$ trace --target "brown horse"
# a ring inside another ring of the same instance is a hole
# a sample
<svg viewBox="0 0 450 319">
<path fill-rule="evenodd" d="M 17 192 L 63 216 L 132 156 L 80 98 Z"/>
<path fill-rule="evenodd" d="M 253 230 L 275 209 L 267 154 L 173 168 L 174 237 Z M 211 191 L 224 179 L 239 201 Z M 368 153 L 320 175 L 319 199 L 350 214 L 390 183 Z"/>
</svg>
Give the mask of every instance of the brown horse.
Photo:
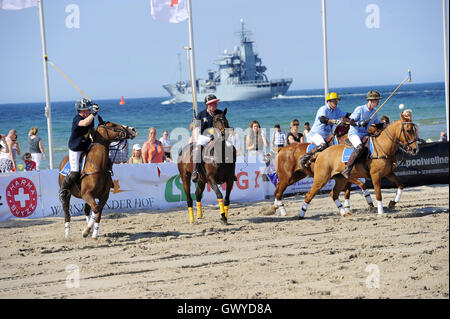
<svg viewBox="0 0 450 319">
<path fill-rule="evenodd" d="M 92 238 L 97 239 L 102 210 L 108 199 L 112 183 L 111 172 L 112 164 L 109 158 L 109 146 L 111 142 L 137 137 L 137 133 L 135 128 L 104 121 L 98 114 L 99 123 L 93 137 L 93 142 L 86 156 L 84 168 L 82 169 L 80 180 L 71 187 L 70 194 L 76 197 L 81 198 L 85 201 L 84 210 L 88 224 L 82 233 L 83 237 L 87 237 L 94 225 Z M 70 221 L 71 217 L 69 211 L 70 195 L 62 205 L 65 215 L 65 234 L 66 238 L 70 238 Z M 62 171 L 68 161 L 68 154 L 60 163 L 59 170 Z M 61 187 L 64 176 L 59 174 L 58 182 Z M 89 220 L 89 214 L 92 207 L 92 214 Z M 98 198 L 98 203 L 94 200 Z"/>
<path fill-rule="evenodd" d="M 304 169 L 299 165 L 300 160 L 306 153 L 307 147 L 312 143 L 296 143 L 287 146 L 280 149 L 275 160 L 275 165 L 278 177 L 278 180 L 274 194 L 275 198 L 273 207 L 272 208 L 272 213 L 275 213 L 278 208 L 281 216 L 286 216 L 286 211 L 282 199 L 283 194 L 287 187 L 308 176 L 312 177 L 313 175 L 314 163 L 310 164 L 310 167 Z M 373 207 L 372 200 L 368 191 L 363 182 L 362 183 L 358 178 L 349 180 L 345 187 L 345 208 L 346 214 L 350 214 L 350 204 L 349 200 L 351 187 L 352 183 L 361 188 L 369 206 Z M 326 140 L 329 145 L 333 142 L 335 135 L 338 144 L 343 144 L 347 136 L 349 125 L 341 125 L 336 128 L 334 135 L 332 135 Z M 316 156 L 321 153 L 315 153 Z"/>
<path fill-rule="evenodd" d="M 235 174 L 236 152 L 234 146 L 230 145 L 226 142 L 226 128 L 230 127 L 226 117 L 227 109 L 222 113 L 214 116 L 213 121 L 215 134 L 213 143 L 204 150 L 205 156 L 203 156 L 204 163 L 199 170 L 200 177 L 196 188 L 195 195 L 197 203 L 197 218 L 200 219 L 203 217 L 201 201 L 203 192 L 207 182 L 216 194 L 220 209 L 221 219 L 223 223 L 227 224 L 231 191 L 233 186 Z M 191 176 L 194 168 L 193 157 L 193 142 L 183 148 L 178 157 L 178 168 L 183 185 L 184 191 L 186 195 L 189 214 L 190 223 L 194 223 L 193 202 L 190 191 L 191 185 Z M 226 193 L 224 201 L 223 196 L 218 186 L 223 183 L 226 183 Z M 209 155 L 210 150 L 214 151 L 214 155 Z"/>
<path fill-rule="evenodd" d="M 371 178 L 374 186 L 377 202 L 378 215 L 383 215 L 382 199 L 380 185 L 382 177 L 385 177 L 397 185 L 398 189 L 394 200 L 389 203 L 389 208 L 394 208 L 399 201 L 403 190 L 403 186 L 393 172 L 396 161 L 395 153 L 399 147 L 404 151 L 415 156 L 418 153 L 420 140 L 418 136 L 418 130 L 416 125 L 412 121 L 412 117 L 411 113 L 405 114 L 402 113 L 399 120 L 392 123 L 377 136 L 373 138 L 373 151 L 371 156 L 365 157 L 355 164 L 350 176 L 351 179 L 362 178 Z M 300 220 L 303 218 L 308 205 L 317 193 L 331 178 L 335 178 L 335 185 L 330 195 L 333 199 L 341 214 L 343 214 L 343 208 L 338 198 L 347 181 L 340 173 L 345 170 L 345 164 L 342 160 L 342 155 L 345 145 L 335 145 L 323 151 L 316 159 L 314 170 L 314 181 L 310 190 L 306 195 L 299 216 Z"/>
</svg>

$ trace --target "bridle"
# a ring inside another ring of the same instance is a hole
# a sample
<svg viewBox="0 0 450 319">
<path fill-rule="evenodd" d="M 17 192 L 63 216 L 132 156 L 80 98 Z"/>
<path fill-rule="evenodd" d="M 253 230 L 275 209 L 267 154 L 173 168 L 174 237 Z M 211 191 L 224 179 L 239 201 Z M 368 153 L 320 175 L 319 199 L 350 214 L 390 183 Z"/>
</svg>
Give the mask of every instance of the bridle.
<svg viewBox="0 0 450 319">
<path fill-rule="evenodd" d="M 111 122 L 107 122 L 109 121 L 99 124 L 99 127 L 105 128 L 107 135 L 109 141 L 109 131 L 118 132 L 119 134 L 111 141 L 122 141 L 122 140 L 130 138 L 132 136 L 130 132 L 128 131 L 127 127 L 120 125 L 119 124 L 120 128 L 108 126 L 106 126 L 106 125 Z"/>
<path fill-rule="evenodd" d="M 419 138 L 417 132 L 418 132 L 417 127 L 417 125 L 412 122 L 403 122 L 402 120 L 401 125 L 402 125 L 400 134 L 399 138 L 395 139 L 391 132 L 389 131 L 390 126 L 386 127 L 384 131 L 391 142 L 396 143 L 398 144 L 401 151 L 408 154 L 413 155 L 411 145 L 415 143 L 421 143 L 424 141 L 423 140 Z M 405 126 L 407 124 L 412 124 L 413 127 L 413 131 L 415 138 L 411 140 L 409 139 L 407 133 L 406 135 Z M 401 142 L 400 139 L 401 134 L 403 134 L 405 141 L 405 143 Z"/>
</svg>

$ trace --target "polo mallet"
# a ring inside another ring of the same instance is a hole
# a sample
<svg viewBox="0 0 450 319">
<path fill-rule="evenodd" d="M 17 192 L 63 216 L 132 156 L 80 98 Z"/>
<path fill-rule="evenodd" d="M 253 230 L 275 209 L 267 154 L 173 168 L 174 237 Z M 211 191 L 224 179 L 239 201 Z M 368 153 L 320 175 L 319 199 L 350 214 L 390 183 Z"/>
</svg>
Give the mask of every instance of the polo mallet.
<svg viewBox="0 0 450 319">
<path fill-rule="evenodd" d="M 76 85 L 74 83 L 69 77 L 56 66 L 53 62 L 49 60 L 47 56 L 45 56 L 45 60 L 65 77 L 78 91 L 90 101 L 92 102 L 92 100 Z"/>
<path fill-rule="evenodd" d="M 408 69 L 408 77 L 399 84 L 398 86 L 390 95 L 382 104 L 372 115 L 369 119 L 369 122 L 375 115 L 384 105 L 393 95 L 407 80 L 410 82 L 411 82 L 411 71 L 412 70 Z"/>
</svg>

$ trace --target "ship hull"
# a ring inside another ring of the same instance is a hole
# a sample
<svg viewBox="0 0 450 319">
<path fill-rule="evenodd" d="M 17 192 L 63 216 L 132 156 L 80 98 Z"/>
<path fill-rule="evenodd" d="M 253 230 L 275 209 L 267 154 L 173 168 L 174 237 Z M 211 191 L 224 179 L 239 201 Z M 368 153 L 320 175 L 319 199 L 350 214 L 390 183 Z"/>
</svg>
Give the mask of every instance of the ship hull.
<svg viewBox="0 0 450 319">
<path fill-rule="evenodd" d="M 293 80 L 289 79 L 280 81 L 274 81 L 258 83 L 231 85 L 221 85 L 217 86 L 216 90 L 209 90 L 206 92 L 197 93 L 197 101 L 202 102 L 207 95 L 212 94 L 216 95 L 221 101 L 231 101 L 248 100 L 270 98 L 285 94 Z M 173 98 L 175 102 L 192 102 L 192 95 L 190 89 L 191 88 L 183 90 L 187 93 L 180 92 L 176 86 L 168 84 L 163 86 Z"/>
</svg>

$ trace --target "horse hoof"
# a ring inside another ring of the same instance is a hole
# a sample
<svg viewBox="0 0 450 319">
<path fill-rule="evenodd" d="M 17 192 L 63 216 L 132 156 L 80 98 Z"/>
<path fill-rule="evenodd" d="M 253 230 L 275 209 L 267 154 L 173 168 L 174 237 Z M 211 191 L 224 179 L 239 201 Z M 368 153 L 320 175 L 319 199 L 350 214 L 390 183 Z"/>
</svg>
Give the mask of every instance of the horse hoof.
<svg viewBox="0 0 450 319">
<path fill-rule="evenodd" d="M 352 215 L 352 213 L 348 212 L 344 214 L 343 217 L 347 217 Z"/>
<path fill-rule="evenodd" d="M 395 208 L 396 202 L 394 201 L 390 201 L 388 207 L 390 209 L 391 209 Z"/>
<path fill-rule="evenodd" d="M 368 203 L 369 208 L 370 207 L 374 207 L 374 204 L 372 203 Z"/>
<path fill-rule="evenodd" d="M 226 219 L 225 214 L 221 214 L 221 222 L 224 224 L 228 224 L 227 217 Z"/>
<path fill-rule="evenodd" d="M 90 231 L 90 229 L 85 229 L 82 233 L 83 238 L 85 238 L 89 235 Z"/>
</svg>

